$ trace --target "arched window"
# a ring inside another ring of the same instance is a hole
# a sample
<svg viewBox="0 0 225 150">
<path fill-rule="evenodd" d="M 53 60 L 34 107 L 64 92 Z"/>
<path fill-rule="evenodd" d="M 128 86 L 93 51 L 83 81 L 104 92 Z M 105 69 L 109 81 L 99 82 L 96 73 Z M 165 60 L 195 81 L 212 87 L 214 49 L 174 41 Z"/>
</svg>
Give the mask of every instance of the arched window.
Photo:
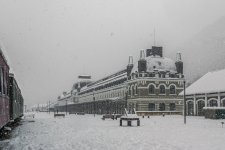
<svg viewBox="0 0 225 150">
<path fill-rule="evenodd" d="M 173 85 L 171 85 L 170 88 L 170 94 L 176 94 L 176 87 Z"/>
<path fill-rule="evenodd" d="M 204 116 L 204 109 L 203 108 L 205 107 L 205 103 L 204 100 L 199 100 L 197 103 L 197 115 L 202 116 Z"/>
<path fill-rule="evenodd" d="M 149 94 L 154 94 L 155 93 L 155 89 L 154 85 L 150 85 L 149 88 Z"/>
<path fill-rule="evenodd" d="M 212 107 L 217 107 L 217 101 L 216 100 L 212 100 L 209 102 L 209 106 Z"/>
<path fill-rule="evenodd" d="M 128 90 L 129 95 L 131 95 L 131 87 L 129 87 Z"/>
<path fill-rule="evenodd" d="M 160 94 L 165 94 L 165 86 L 164 85 L 160 85 Z"/>
<path fill-rule="evenodd" d="M 138 95 L 138 88 L 136 84 L 135 94 Z"/>
<path fill-rule="evenodd" d="M 192 101 L 188 101 L 187 104 L 187 115 L 192 115 L 190 116 L 194 115 L 194 102 Z"/>
</svg>

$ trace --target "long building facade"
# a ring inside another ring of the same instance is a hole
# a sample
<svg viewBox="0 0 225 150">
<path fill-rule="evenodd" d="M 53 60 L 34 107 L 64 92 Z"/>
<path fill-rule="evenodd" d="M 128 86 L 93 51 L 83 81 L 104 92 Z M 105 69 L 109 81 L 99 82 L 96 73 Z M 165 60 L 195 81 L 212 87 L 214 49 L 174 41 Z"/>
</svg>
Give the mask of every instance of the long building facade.
<svg viewBox="0 0 225 150">
<path fill-rule="evenodd" d="M 128 65 L 121 70 L 104 78 L 94 82 L 91 80 L 91 76 L 79 76 L 78 81 L 73 86 L 71 91 L 62 95 L 63 96 L 58 97 L 58 102 L 55 108 L 58 111 L 79 112 L 94 114 L 110 114 L 112 113 L 123 114 L 126 107 L 129 113 L 136 111 L 140 115 L 150 115 L 166 113 L 167 114 L 183 114 L 183 97 L 178 95 L 183 89 L 183 83 L 184 79 L 183 70 L 183 64 L 180 53 L 177 54 L 177 61 L 172 60 L 163 56 L 163 48 L 154 46 L 151 48 L 153 49 L 141 50 L 139 61 L 133 64 L 133 57 L 130 56 Z"/>
</svg>

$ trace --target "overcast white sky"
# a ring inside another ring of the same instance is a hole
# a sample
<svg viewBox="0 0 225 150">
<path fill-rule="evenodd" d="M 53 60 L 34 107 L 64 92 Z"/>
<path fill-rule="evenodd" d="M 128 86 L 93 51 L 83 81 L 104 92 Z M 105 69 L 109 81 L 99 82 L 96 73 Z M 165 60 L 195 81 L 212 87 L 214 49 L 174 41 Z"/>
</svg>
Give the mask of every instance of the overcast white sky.
<svg viewBox="0 0 225 150">
<path fill-rule="evenodd" d="M 14 72 L 20 85 L 25 99 L 25 103 L 30 106 L 39 103 L 45 103 L 49 100 L 54 101 L 64 90 L 69 90 L 79 74 L 88 74 L 92 75 L 94 79 L 98 79 L 106 75 L 119 70 L 127 65 L 128 56 L 132 54 L 137 61 L 139 55 L 139 50 L 149 48 L 153 45 L 153 30 L 156 29 L 156 44 L 164 46 L 166 55 L 175 55 L 175 52 L 180 50 L 175 48 L 193 36 L 205 27 L 213 23 L 221 17 L 225 15 L 225 0 L 115 0 L 0 0 L 0 40 L 10 60 Z"/>
</svg>

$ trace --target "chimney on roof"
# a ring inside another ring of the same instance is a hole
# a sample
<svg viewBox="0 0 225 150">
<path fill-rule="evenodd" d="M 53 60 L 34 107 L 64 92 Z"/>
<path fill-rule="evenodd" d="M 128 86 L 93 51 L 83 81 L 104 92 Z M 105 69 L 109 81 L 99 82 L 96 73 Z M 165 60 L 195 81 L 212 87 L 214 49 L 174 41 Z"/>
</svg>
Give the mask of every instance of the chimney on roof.
<svg viewBox="0 0 225 150">
<path fill-rule="evenodd" d="M 138 72 L 146 72 L 147 68 L 147 62 L 145 58 L 145 54 L 144 50 L 141 50 L 140 53 L 140 58 L 138 62 Z"/>
<path fill-rule="evenodd" d="M 175 63 L 177 71 L 177 73 L 182 74 L 183 74 L 183 63 L 181 58 L 181 54 L 182 53 L 178 52 L 176 58 L 176 62 Z"/>
<path fill-rule="evenodd" d="M 129 61 L 127 67 L 127 76 L 130 76 L 131 74 L 131 72 L 133 68 L 133 57 L 131 56 L 129 56 Z"/>
<path fill-rule="evenodd" d="M 176 61 L 182 61 L 181 54 L 181 52 L 177 52 Z"/>
</svg>

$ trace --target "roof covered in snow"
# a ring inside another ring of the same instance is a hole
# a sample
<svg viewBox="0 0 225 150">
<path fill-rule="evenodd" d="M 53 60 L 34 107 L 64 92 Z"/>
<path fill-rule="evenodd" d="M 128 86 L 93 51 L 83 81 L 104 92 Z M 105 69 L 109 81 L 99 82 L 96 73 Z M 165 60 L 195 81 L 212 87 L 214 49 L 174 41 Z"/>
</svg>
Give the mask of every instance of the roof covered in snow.
<svg viewBox="0 0 225 150">
<path fill-rule="evenodd" d="M 14 71 L 12 67 L 12 63 L 9 58 L 8 55 L 8 54 L 5 48 L 3 43 L 0 41 L 0 54 L 3 54 L 3 56 L 7 64 L 10 68 L 9 72 L 12 73 L 14 73 L 14 77 L 15 75 Z"/>
<path fill-rule="evenodd" d="M 9 66 L 7 57 L 6 53 L 2 47 L 1 46 L 0 44 L 0 53 L 2 56 L 7 65 Z"/>
<path fill-rule="evenodd" d="M 225 92 L 225 69 L 217 71 L 211 72 L 210 72 L 206 74 L 198 80 L 191 85 L 186 89 L 186 95 L 198 94 L 207 93 L 224 92 Z M 179 94 L 182 95 L 183 95 L 183 92 Z"/>
</svg>

